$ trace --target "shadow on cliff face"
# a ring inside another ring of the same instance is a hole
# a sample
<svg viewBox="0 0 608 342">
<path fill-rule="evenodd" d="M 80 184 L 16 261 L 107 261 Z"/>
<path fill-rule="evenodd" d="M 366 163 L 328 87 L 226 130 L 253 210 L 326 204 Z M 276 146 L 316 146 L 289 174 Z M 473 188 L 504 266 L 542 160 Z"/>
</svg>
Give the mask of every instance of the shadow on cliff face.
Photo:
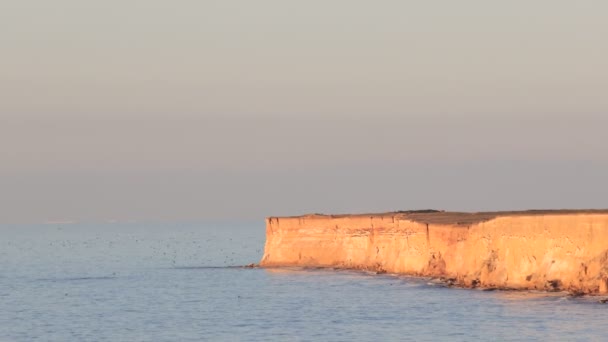
<svg viewBox="0 0 608 342">
<path fill-rule="evenodd" d="M 442 256 L 440 252 L 436 253 L 432 253 L 429 259 L 426 270 L 424 272 L 425 275 L 434 276 L 444 276 L 446 273 L 446 263 Z"/>
</svg>

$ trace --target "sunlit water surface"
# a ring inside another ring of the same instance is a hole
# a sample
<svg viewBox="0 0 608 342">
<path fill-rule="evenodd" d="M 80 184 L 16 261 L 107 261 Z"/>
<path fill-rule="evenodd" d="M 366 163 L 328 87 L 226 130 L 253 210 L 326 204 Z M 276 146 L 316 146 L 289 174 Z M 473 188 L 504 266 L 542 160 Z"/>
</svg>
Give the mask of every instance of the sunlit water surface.
<svg viewBox="0 0 608 342">
<path fill-rule="evenodd" d="M 422 279 L 344 271 L 288 269 L 251 269 L 235 267 L 259 261 L 263 251 L 264 224 L 176 224 L 140 224 L 0 226 L 0 341 L 239 341 L 355 341 L 410 340 L 414 341 L 527 340 L 605 341 L 608 337 L 608 305 L 598 303 L 594 297 L 573 298 L 560 294 L 487 291 L 446 288 L 430 284 L 428 279 Z"/>
</svg>

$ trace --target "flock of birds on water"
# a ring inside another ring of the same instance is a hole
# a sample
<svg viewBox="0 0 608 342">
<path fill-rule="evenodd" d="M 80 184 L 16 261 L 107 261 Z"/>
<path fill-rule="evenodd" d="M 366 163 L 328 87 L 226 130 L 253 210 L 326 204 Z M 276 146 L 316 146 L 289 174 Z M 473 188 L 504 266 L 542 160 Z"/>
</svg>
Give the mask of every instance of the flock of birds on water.
<svg viewBox="0 0 608 342">
<path fill-rule="evenodd" d="M 4 240 L 0 256 L 4 261 L 6 267 L 27 267 L 45 264 L 46 270 L 42 274 L 76 274 L 80 266 L 88 263 L 95 266 L 88 271 L 89 277 L 80 275 L 72 279 L 86 279 L 104 277 L 115 277 L 120 275 L 120 270 L 126 268 L 171 268 L 178 269 L 221 268 L 247 265 L 261 259 L 263 239 L 253 226 L 249 231 L 238 231 L 249 238 L 234 238 L 229 232 L 215 232 L 211 229 L 191 227 L 187 229 L 137 229 L 134 233 L 127 228 L 122 231 L 102 231 L 108 227 L 87 227 L 80 230 L 76 227 L 51 229 L 47 226 L 42 226 L 28 232 L 19 232 Z M 49 262 L 55 269 L 49 269 Z"/>
</svg>

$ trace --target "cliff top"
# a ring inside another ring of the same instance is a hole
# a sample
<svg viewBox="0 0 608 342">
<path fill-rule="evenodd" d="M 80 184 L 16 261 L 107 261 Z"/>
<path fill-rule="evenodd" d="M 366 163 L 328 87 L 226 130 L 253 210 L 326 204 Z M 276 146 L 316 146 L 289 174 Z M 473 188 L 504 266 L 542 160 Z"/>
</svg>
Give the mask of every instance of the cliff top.
<svg viewBox="0 0 608 342">
<path fill-rule="evenodd" d="M 367 216 L 382 217 L 396 217 L 406 219 L 417 222 L 435 224 L 446 224 L 467 225 L 490 220 L 498 217 L 507 216 L 525 216 L 548 215 L 565 215 L 588 214 L 608 214 L 608 209 L 570 209 L 548 210 L 503 211 L 483 212 L 452 212 L 448 211 L 427 209 L 428 210 L 413 210 L 379 213 L 349 214 L 329 215 L 316 213 L 289 217 L 287 218 L 310 218 L 315 217 L 324 218 L 369 217 Z"/>
</svg>

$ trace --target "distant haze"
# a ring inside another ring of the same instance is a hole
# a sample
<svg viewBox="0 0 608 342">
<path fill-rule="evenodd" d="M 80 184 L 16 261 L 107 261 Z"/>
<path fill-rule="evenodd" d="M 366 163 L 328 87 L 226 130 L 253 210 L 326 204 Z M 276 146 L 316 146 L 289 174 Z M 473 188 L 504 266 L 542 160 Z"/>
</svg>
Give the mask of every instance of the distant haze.
<svg viewBox="0 0 608 342">
<path fill-rule="evenodd" d="M 513 1 L 502 3 L 468 0 L 456 2 L 366 1 L 164 1 L 115 1 L 93 2 L 60 0 L 51 2 L 15 1 L 1 7 L 0 17 L 0 223 L 63 221 L 246 219 L 314 212 L 357 212 L 428 208 L 456 210 L 505 210 L 535 208 L 608 208 L 608 140 L 605 133 L 608 126 L 608 20 L 608 3 L 601 1 Z"/>
</svg>

